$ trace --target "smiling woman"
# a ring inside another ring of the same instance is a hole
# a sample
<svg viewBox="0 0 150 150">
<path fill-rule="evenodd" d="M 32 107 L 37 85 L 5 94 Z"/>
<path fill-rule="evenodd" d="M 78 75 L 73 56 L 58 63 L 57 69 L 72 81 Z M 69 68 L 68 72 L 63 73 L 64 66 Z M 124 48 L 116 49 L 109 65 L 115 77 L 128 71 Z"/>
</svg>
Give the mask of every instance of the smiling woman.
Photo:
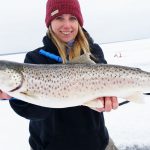
<svg viewBox="0 0 150 150">
<path fill-rule="evenodd" d="M 78 149 L 77 146 L 83 144 L 82 139 L 87 147 L 86 150 L 91 149 L 95 149 L 89 145 L 98 145 L 103 146 L 100 139 L 104 140 L 103 142 L 105 146 L 108 138 L 102 113 L 97 113 L 85 107 L 80 107 L 61 110 L 50 109 L 48 110 L 40 107 L 24 103 L 21 101 L 16 99 L 10 102 L 14 110 L 23 117 L 30 119 L 30 133 L 31 131 L 30 143 L 33 149 L 46 149 L 46 147 L 55 146 L 55 148 L 65 142 L 67 146 L 74 144 L 69 150 L 72 148 Z M 85 0 L 80 0 L 85 22 L 84 27 L 86 27 L 98 42 L 102 43 L 106 43 L 126 40 L 130 40 L 148 37 L 150 35 L 149 8 L 150 0 L 116 0 L 112 1 L 108 0 L 93 0 L 85 3 Z M 0 9 L 1 26 L 0 31 L 0 39 L 1 43 L 0 54 L 12 53 L 17 52 L 26 51 L 35 47 L 41 42 L 41 37 L 45 32 L 45 26 L 43 20 L 45 12 L 45 0 L 39 1 L 35 4 L 35 0 L 28 0 L 24 1 L 16 0 L 11 1 L 6 0 L 1 2 Z M 139 141 L 143 141 L 147 144 L 150 144 L 149 137 L 150 133 L 148 132 L 150 125 L 147 121 L 149 116 L 149 106 L 145 107 L 141 110 L 136 110 L 131 107 L 129 112 L 129 104 L 127 109 L 121 109 L 125 111 L 122 115 L 120 108 L 116 113 L 119 117 L 109 115 L 109 123 L 107 123 L 110 130 L 114 132 L 115 142 L 128 145 L 126 142 L 131 142 L 139 143 Z M 24 134 L 28 126 L 24 126 L 28 121 L 22 118 L 22 124 L 21 122 L 21 118 L 15 116 L 9 107 L 2 104 L 0 105 L 1 115 L 1 124 L 0 149 L 10 150 L 8 149 L 22 150 L 26 150 L 28 145 L 27 141 L 28 141 L 26 133 Z M 43 39 L 44 46 L 45 50 L 50 51 L 57 56 L 60 56 L 59 47 L 61 50 L 62 43 L 59 38 L 54 36 L 51 28 L 49 28 L 48 33 Z M 87 50 L 88 45 L 85 41 L 87 40 L 94 55 L 98 57 L 98 63 L 106 63 L 101 48 L 91 40 L 91 38 L 84 29 L 85 37 L 80 44 L 82 48 Z M 40 48 L 27 54 L 25 62 L 30 63 L 48 63 L 52 64 L 59 63 L 53 59 L 43 56 L 39 54 Z M 64 50 L 68 55 L 68 50 L 75 44 L 74 40 L 68 42 Z M 123 52 L 123 57 L 119 58 L 117 62 L 126 64 L 129 63 Z M 77 9 L 71 9 L 73 17 L 75 16 L 79 23 L 79 33 L 82 22 L 83 21 L 72 12 Z M 64 37 L 70 35 L 70 30 L 63 30 Z M 137 112 L 143 112 L 146 114 L 140 116 L 135 119 Z M 55 16 L 59 12 L 57 8 L 55 11 L 52 11 L 52 16 Z M 108 56 L 112 55 L 112 46 L 110 43 L 110 51 L 108 51 Z M 129 57 L 133 60 L 133 55 L 137 53 L 137 47 L 135 47 L 135 53 L 130 53 L 132 57 Z M 15 59 L 12 57 L 10 58 L 19 61 L 20 57 L 16 55 Z M 137 127 L 136 131 L 131 132 L 131 127 Z M 139 127 L 136 123 L 143 123 L 143 127 Z M 139 51 L 143 53 L 143 44 Z M 113 59 L 108 58 L 112 62 L 116 57 Z M 133 51 L 132 47 L 129 52 Z M 88 10 L 92 9 L 92 13 Z M 146 55 L 147 59 L 150 55 Z M 133 121 L 133 125 L 129 124 Z M 19 128 L 20 132 L 16 132 Z M 16 135 L 18 135 L 18 139 L 16 139 Z M 144 141 L 143 137 L 147 137 Z M 120 140 L 124 138 L 124 142 Z M 141 54 L 138 60 L 141 59 Z M 120 131 L 125 130 L 125 133 Z M 130 118 L 132 114 L 134 117 Z M 44 138 L 46 134 L 48 137 Z M 110 102 L 111 98 L 107 101 Z M 100 129 L 98 132 L 95 130 Z M 142 128 L 141 132 L 138 131 Z M 85 42 L 83 46 L 81 44 Z M 57 149 L 63 149 L 62 147 Z M 72 137 L 69 136 L 71 133 Z M 118 125 L 118 120 L 120 121 Z"/>
<path fill-rule="evenodd" d="M 15 98 L 16 94 L 15 92 L 13 99 L 14 100 L 10 99 L 10 104 L 14 111 L 19 115 L 25 118 L 30 120 L 30 136 L 29 143 L 33 150 L 47 150 L 51 149 L 56 150 L 62 149 L 69 150 L 84 150 L 82 149 L 91 150 L 98 150 L 96 149 L 104 150 L 107 146 L 109 150 L 110 149 L 116 149 L 112 140 L 110 140 L 107 129 L 105 126 L 103 111 L 108 112 L 118 107 L 118 102 L 116 96 L 94 97 L 95 101 L 103 103 L 103 108 L 98 108 L 98 106 L 92 106 L 92 110 L 86 106 L 79 106 L 59 109 L 43 107 L 38 105 L 25 102 Z M 44 54 L 52 54 L 57 57 L 61 57 L 62 61 L 64 64 L 72 59 L 88 52 L 91 52 L 96 63 L 106 63 L 102 50 L 99 45 L 95 43 L 88 33 L 83 27 L 83 19 L 78 0 L 48 0 L 46 8 L 46 17 L 45 21 L 47 28 L 47 33 L 43 40 L 43 46 L 36 49 L 32 51 L 28 52 L 25 58 L 25 63 L 40 64 L 56 64 L 61 63 L 51 57 L 47 57 L 47 55 L 41 55 L 41 50 L 44 50 Z M 49 87 L 45 88 L 46 83 L 42 86 L 42 90 L 38 89 L 40 94 L 43 90 L 49 92 L 51 86 L 53 86 L 54 91 L 50 91 L 58 96 L 61 94 L 55 92 L 57 89 L 55 84 L 56 80 L 54 80 L 52 85 Z M 78 69 L 73 73 L 67 70 L 69 76 L 72 78 L 78 71 Z M 4 92 L 0 92 L 0 98 L 4 98 Z M 43 79 L 43 72 L 39 72 Z M 57 73 L 58 68 L 54 66 Z M 78 101 L 78 97 L 76 97 L 75 102 Z M 69 97 L 68 104 L 71 102 Z M 64 82 L 61 87 L 65 86 Z M 78 95 L 78 91 L 74 96 Z M 60 73 L 64 74 L 62 70 Z M 37 81 L 36 85 L 40 83 Z M 61 100 L 62 95 L 58 101 Z M 45 99 L 43 96 L 43 103 Z M 57 79 L 62 77 L 61 75 Z M 29 93 L 31 92 L 29 89 Z M 24 93 L 26 92 L 27 88 Z"/>
<path fill-rule="evenodd" d="M 72 14 L 64 14 L 60 16 L 59 16 L 52 20 L 51 25 L 50 27 L 49 25 L 50 30 L 51 30 L 55 33 L 56 37 L 62 41 L 63 42 L 68 42 L 75 38 L 77 36 L 78 30 L 78 25 L 79 27 L 78 21 L 76 17 L 71 15 Z"/>
<path fill-rule="evenodd" d="M 108 0 L 100 0 L 102 1 L 95 0 L 89 1 L 85 3 L 85 0 L 80 0 L 82 10 L 84 17 L 85 22 L 84 26 L 91 34 L 99 44 L 106 43 L 121 41 L 125 41 L 146 38 L 150 38 L 150 28 L 149 30 L 150 23 L 149 19 L 150 15 L 150 8 L 149 10 L 150 0 L 121 0 L 123 1 L 115 0 L 112 1 Z M 46 0 L 40 1 L 35 5 L 34 0 L 28 0 L 24 1 L 16 0 L 10 1 L 6 0 L 1 2 L 0 9 L 0 20 L 1 18 L 0 27 L 0 42 L 1 40 L 0 54 L 4 54 L 22 52 L 27 52 L 28 49 L 34 49 L 40 42 L 42 45 L 41 38 L 46 30 L 43 20 L 45 13 L 45 4 Z M 57 11 L 54 11 L 53 14 L 57 13 Z M 91 8 L 93 8 L 91 14 Z"/>
</svg>

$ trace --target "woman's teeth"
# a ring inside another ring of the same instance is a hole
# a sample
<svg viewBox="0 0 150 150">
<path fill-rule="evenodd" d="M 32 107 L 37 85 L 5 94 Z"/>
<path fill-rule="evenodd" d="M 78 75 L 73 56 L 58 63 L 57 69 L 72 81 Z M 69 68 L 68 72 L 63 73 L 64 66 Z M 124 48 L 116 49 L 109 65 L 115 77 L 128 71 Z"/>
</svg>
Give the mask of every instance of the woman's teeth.
<svg viewBox="0 0 150 150">
<path fill-rule="evenodd" d="M 67 35 L 71 33 L 72 32 L 61 32 L 66 35 Z"/>
</svg>

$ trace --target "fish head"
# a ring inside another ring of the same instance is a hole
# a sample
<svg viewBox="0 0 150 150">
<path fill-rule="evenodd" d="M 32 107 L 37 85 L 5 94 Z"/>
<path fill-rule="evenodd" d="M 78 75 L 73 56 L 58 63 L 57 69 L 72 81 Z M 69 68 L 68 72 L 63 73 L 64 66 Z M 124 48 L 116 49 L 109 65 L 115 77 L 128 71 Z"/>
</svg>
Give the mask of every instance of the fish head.
<svg viewBox="0 0 150 150">
<path fill-rule="evenodd" d="M 19 66 L 17 66 L 17 62 L 15 66 L 15 63 L 8 61 L 0 61 L 0 90 L 4 91 L 6 92 L 11 91 L 15 89 L 21 85 L 22 83 L 23 77 Z"/>
</svg>

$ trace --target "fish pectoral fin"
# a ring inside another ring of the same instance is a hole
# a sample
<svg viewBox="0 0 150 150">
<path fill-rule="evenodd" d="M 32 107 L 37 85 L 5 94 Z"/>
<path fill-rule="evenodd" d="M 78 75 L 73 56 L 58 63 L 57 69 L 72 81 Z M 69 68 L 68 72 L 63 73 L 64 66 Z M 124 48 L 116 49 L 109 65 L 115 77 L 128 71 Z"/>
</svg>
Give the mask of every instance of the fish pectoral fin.
<svg viewBox="0 0 150 150">
<path fill-rule="evenodd" d="M 37 96 L 24 92 L 20 92 L 20 96 L 21 94 L 22 96 L 27 98 L 28 96 L 28 98 L 32 98 L 36 99 L 37 97 Z"/>
<path fill-rule="evenodd" d="M 31 100 L 31 102 L 36 100 L 38 98 L 34 95 L 31 95 L 25 92 L 21 92 L 17 93 L 14 93 L 14 95 L 11 95 L 15 98 L 16 96 L 16 98 L 26 102 L 30 102 Z"/>
<path fill-rule="evenodd" d="M 73 63 L 78 64 L 79 63 L 84 64 L 82 63 L 89 64 L 97 64 L 89 57 L 93 57 L 91 53 L 87 52 L 89 53 L 86 53 L 82 55 L 81 55 L 78 57 L 73 58 L 69 63 Z"/>
<path fill-rule="evenodd" d="M 92 108 L 103 108 L 104 107 L 101 101 L 100 101 L 96 99 L 89 101 L 83 104 L 85 106 Z"/>
<path fill-rule="evenodd" d="M 138 91 L 136 92 L 135 92 L 132 94 L 124 98 L 126 99 L 133 102 L 139 103 L 143 103 L 144 102 L 144 98 L 142 93 Z"/>
</svg>

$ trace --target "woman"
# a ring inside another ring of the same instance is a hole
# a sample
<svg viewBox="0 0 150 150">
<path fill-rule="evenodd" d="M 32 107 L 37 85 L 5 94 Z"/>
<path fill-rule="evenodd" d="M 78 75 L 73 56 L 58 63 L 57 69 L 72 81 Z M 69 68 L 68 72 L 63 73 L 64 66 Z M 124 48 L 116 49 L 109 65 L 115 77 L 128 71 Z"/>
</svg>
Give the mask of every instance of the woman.
<svg viewBox="0 0 150 150">
<path fill-rule="evenodd" d="M 59 149 L 68 150 L 104 150 L 108 144 L 109 140 L 109 136 L 106 128 L 103 115 L 103 110 L 107 112 L 118 107 L 117 97 L 101 97 L 96 99 L 103 102 L 104 108 L 101 109 L 93 108 L 100 112 L 97 112 L 85 106 L 81 106 L 69 108 L 61 109 L 56 109 L 46 108 L 27 103 L 17 99 L 12 101 L 10 99 L 10 104 L 14 111 L 21 116 L 30 120 L 30 137 L 29 141 L 32 150 L 61 150 Z M 87 52 L 91 52 L 94 56 L 94 60 L 98 63 L 106 63 L 106 60 L 104 58 L 103 53 L 99 45 L 95 44 L 85 29 L 83 29 L 83 20 L 79 4 L 77 0 L 48 0 L 46 10 L 46 17 L 45 21 L 48 29 L 47 35 L 43 38 L 43 42 L 44 46 L 37 49 L 26 54 L 25 63 L 44 64 L 49 64 L 64 63 Z M 62 62 L 58 62 L 55 58 L 44 54 L 53 54 L 53 56 L 60 56 L 61 58 Z M 4 93 L 1 93 L 1 97 L 6 99 L 11 98 Z M 112 142 L 112 146 L 107 148 L 111 150 L 116 149 Z"/>
</svg>

